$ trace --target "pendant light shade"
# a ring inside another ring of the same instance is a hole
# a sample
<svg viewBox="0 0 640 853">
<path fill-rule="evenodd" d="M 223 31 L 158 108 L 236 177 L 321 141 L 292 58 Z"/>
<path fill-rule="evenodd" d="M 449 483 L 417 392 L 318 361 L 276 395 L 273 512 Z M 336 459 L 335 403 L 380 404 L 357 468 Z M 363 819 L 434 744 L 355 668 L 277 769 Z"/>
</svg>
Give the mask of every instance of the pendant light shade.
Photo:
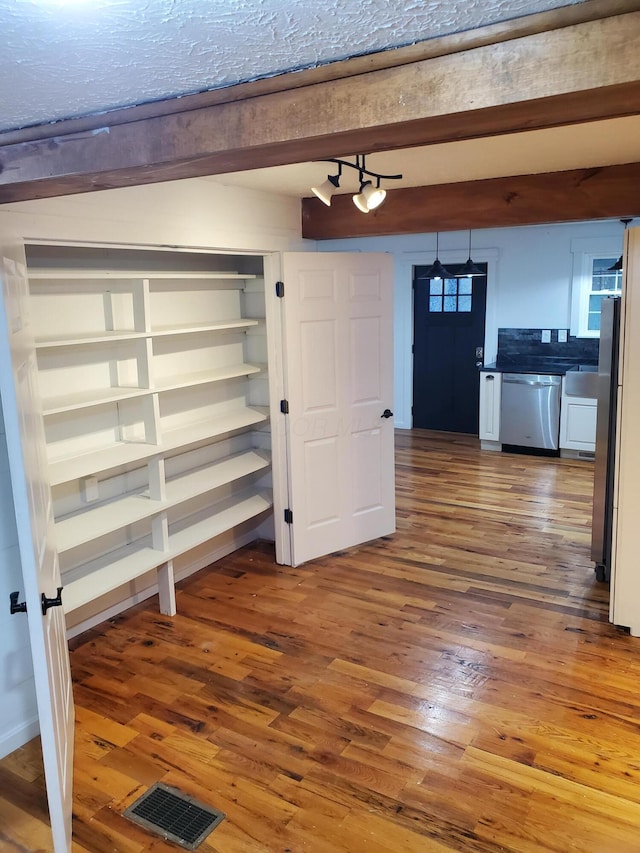
<svg viewBox="0 0 640 853">
<path fill-rule="evenodd" d="M 471 230 L 469 230 L 469 249 L 468 258 L 461 271 L 457 273 L 457 277 L 471 277 L 484 275 L 484 272 L 471 260 Z"/>
<path fill-rule="evenodd" d="M 438 258 L 436 258 L 432 266 L 427 271 L 424 277 L 434 279 L 454 278 L 453 274 L 444 267 Z"/>
<path fill-rule="evenodd" d="M 436 234 L 436 257 L 434 262 L 431 267 L 428 268 L 426 272 L 421 278 L 436 279 L 454 278 L 455 276 L 443 266 L 438 257 L 439 231 Z"/>
</svg>

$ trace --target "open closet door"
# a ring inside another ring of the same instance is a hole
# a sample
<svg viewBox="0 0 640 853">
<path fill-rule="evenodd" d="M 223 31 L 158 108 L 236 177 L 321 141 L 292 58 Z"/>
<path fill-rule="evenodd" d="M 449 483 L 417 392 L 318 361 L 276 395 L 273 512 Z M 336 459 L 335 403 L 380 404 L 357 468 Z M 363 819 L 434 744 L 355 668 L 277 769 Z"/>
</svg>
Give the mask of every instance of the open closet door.
<svg viewBox="0 0 640 853">
<path fill-rule="evenodd" d="M 2 400 L 24 588 L 20 593 L 20 601 L 26 601 L 27 613 L 17 612 L 12 618 L 28 618 L 54 853 L 67 853 L 71 847 L 73 730 L 74 714 L 68 649 L 63 609 L 59 604 L 60 574 L 56 551 L 52 541 L 53 521 L 51 494 L 48 482 L 46 452 L 37 381 L 35 348 L 26 311 L 28 288 L 23 246 L 0 246 L 1 258 L 0 271 L 3 298 L 0 302 L 0 395 Z"/>
<path fill-rule="evenodd" d="M 287 431 L 292 559 L 294 565 L 394 532 L 395 528 L 393 393 L 393 349 L 392 258 L 385 254 L 335 253 L 287 253 L 283 260 L 284 295 L 283 299 L 285 384 L 288 406 Z"/>
</svg>

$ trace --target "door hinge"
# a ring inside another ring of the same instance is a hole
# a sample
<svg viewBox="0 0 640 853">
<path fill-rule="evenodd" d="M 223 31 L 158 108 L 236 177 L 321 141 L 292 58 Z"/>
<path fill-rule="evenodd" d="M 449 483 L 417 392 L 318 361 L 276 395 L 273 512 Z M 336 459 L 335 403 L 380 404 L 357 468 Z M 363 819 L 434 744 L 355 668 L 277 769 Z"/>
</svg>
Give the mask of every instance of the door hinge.
<svg viewBox="0 0 640 853">
<path fill-rule="evenodd" d="M 276 288 L 276 296 L 281 298 L 284 297 L 284 282 L 280 281 L 278 281 L 275 286 Z"/>
<path fill-rule="evenodd" d="M 10 612 L 12 615 L 18 613 L 27 613 L 27 606 L 26 602 L 18 602 L 19 594 L 19 590 L 14 592 L 10 593 Z"/>
<path fill-rule="evenodd" d="M 288 509 L 284 509 L 284 519 L 285 523 L 290 524 L 294 523 L 293 522 L 293 515 L 292 510 Z"/>
<path fill-rule="evenodd" d="M 62 607 L 62 595 L 63 587 L 59 586 L 57 589 L 57 595 L 53 598 L 48 598 L 43 592 L 41 598 L 41 602 L 42 614 L 46 615 L 48 609 L 52 607 Z"/>
<path fill-rule="evenodd" d="M 415 345 L 412 345 L 411 350 L 412 354 L 415 354 Z"/>
<path fill-rule="evenodd" d="M 280 410 L 282 414 L 289 414 L 289 407 L 288 400 L 284 399 L 280 401 Z"/>
</svg>

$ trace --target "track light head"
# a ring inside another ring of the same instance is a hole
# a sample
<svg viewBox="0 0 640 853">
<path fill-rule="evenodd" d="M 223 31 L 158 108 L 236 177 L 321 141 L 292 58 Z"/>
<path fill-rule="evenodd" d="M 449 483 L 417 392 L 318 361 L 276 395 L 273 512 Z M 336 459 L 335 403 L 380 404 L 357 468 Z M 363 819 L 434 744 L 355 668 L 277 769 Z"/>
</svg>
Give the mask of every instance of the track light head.
<svg viewBox="0 0 640 853">
<path fill-rule="evenodd" d="M 386 191 L 378 187 L 374 187 L 371 181 L 364 181 L 361 184 L 359 193 L 353 196 L 354 203 L 360 211 L 366 213 L 380 206 L 386 197 Z"/>
<path fill-rule="evenodd" d="M 334 176 L 328 175 L 326 180 L 319 187 L 312 187 L 311 190 L 325 205 L 330 206 L 332 196 L 338 187 L 339 189 L 340 173 Z"/>
<path fill-rule="evenodd" d="M 385 199 L 387 192 L 380 187 L 380 181 L 378 178 L 377 186 L 374 188 L 371 182 L 367 182 L 362 190 L 367 202 L 367 206 L 370 211 L 380 206 Z"/>
<path fill-rule="evenodd" d="M 362 191 L 353 196 L 353 201 L 356 207 L 363 213 L 368 213 L 369 209 L 366 198 Z"/>
</svg>

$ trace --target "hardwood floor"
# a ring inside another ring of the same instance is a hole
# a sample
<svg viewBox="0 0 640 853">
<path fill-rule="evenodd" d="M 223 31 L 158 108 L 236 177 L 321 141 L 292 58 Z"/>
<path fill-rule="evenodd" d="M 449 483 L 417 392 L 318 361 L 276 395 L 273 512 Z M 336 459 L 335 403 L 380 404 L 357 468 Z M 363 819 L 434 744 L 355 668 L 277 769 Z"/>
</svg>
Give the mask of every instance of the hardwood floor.
<svg viewBox="0 0 640 853">
<path fill-rule="evenodd" d="M 161 617 L 153 600 L 71 642 L 77 718 L 74 827 L 76 853 L 156 853 L 178 849 L 124 820 L 121 810 L 159 779 L 224 811 L 227 817 L 198 849 L 207 853 L 371 853 L 581 851 L 640 851 L 640 643 L 607 623 L 608 589 L 596 583 L 589 556 L 592 467 L 589 463 L 481 452 L 474 438 L 416 431 L 397 435 L 398 530 L 395 536 L 296 568 L 275 566 L 272 548 L 264 543 L 241 551 L 180 584 L 176 618 Z M 0 764 L 0 850 L 49 850 L 41 770 L 29 747 Z"/>
</svg>

